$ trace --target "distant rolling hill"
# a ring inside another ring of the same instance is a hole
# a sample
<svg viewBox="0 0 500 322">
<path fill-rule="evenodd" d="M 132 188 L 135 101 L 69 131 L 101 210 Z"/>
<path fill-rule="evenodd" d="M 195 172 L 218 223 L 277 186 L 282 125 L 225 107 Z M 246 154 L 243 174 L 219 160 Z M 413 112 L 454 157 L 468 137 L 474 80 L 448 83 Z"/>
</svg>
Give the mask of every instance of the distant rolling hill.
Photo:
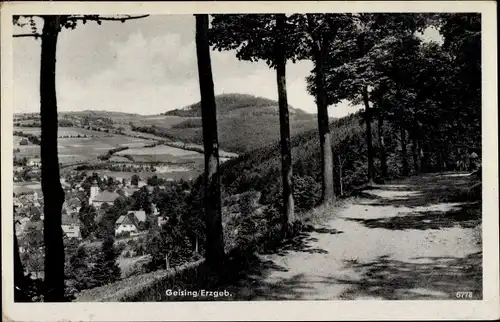
<svg viewBox="0 0 500 322">
<path fill-rule="evenodd" d="M 268 145 L 279 140 L 279 123 L 278 102 L 269 99 L 245 94 L 223 94 L 216 96 L 219 142 L 222 149 L 230 152 L 243 153 Z M 157 120 L 151 124 L 147 121 L 142 121 L 138 130 L 164 136 L 181 141 L 202 144 L 201 104 L 199 102 L 180 109 L 169 111 L 163 114 L 166 117 L 188 118 L 179 123 L 162 125 L 162 120 Z M 290 122 L 292 135 L 316 128 L 317 124 L 316 116 L 290 106 Z"/>
<path fill-rule="evenodd" d="M 230 93 L 232 94 L 220 94 L 215 97 L 218 115 L 225 115 L 228 113 L 240 112 L 238 111 L 244 108 L 247 113 L 252 111 L 253 112 L 261 113 L 270 112 L 277 112 L 278 104 L 276 101 L 269 99 L 246 94 Z M 201 102 L 197 102 L 180 109 L 177 109 L 165 112 L 163 115 L 187 117 L 201 117 Z M 290 113 L 291 115 L 296 114 L 309 115 L 306 112 L 289 106 Z"/>
<path fill-rule="evenodd" d="M 60 111 L 58 115 L 78 116 L 84 117 L 85 116 L 109 117 L 114 117 L 119 116 L 117 117 L 130 116 L 140 116 L 139 114 L 133 113 L 129 113 L 113 111 L 99 110 L 85 110 L 83 111 Z"/>
</svg>

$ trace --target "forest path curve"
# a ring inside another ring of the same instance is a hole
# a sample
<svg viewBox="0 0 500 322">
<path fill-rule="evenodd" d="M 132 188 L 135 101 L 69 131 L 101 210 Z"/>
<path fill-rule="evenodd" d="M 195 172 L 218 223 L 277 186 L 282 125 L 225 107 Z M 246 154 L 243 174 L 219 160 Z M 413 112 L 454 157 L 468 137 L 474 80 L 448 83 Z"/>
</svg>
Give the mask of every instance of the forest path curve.
<svg viewBox="0 0 500 322">
<path fill-rule="evenodd" d="M 271 254 L 259 254 L 258 259 L 240 279 L 226 288 L 233 294 L 233 299 L 244 300 L 334 300 L 375 299 L 379 300 L 442 299 L 457 299 L 457 292 L 472 292 L 472 299 L 482 299 L 482 260 L 480 203 L 454 202 L 447 201 L 456 188 L 470 184 L 469 174 L 447 173 L 412 177 L 382 185 L 377 185 L 364 190 L 361 197 L 352 199 L 340 209 L 332 209 L 332 219 L 301 234 L 294 242 Z"/>
</svg>

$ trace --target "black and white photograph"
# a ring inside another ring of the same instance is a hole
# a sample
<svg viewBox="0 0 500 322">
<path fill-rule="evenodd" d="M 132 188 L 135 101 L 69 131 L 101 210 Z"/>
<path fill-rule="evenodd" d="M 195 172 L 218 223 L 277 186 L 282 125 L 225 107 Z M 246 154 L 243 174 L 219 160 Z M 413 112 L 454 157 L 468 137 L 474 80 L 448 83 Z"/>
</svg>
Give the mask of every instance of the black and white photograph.
<svg viewBox="0 0 500 322">
<path fill-rule="evenodd" d="M 496 62 L 496 3 L 479 1 L 465 9 L 465 2 L 428 3 L 405 10 L 401 2 L 378 7 L 375 0 L 363 6 L 344 2 L 304 3 L 304 8 L 285 2 L 243 6 L 202 3 L 182 6 L 157 5 L 165 12 L 153 10 L 154 3 L 105 4 L 70 4 L 14 3 L 2 6 L 2 253 L 3 297 L 10 301 L 4 316 L 14 321 L 69 320 L 149 320 L 222 318 L 221 312 L 202 314 L 203 310 L 224 311 L 226 319 L 281 317 L 307 319 L 302 304 L 313 318 L 316 304 L 326 307 L 329 300 L 339 308 L 317 316 L 332 319 L 360 317 L 365 307 L 376 317 L 414 319 L 445 309 L 433 318 L 499 318 L 498 173 Z M 95 303 L 108 312 L 105 318 L 91 310 Z M 413 316 L 406 316 L 403 307 L 412 307 Z M 53 311 L 38 319 L 45 306 Z M 235 313 L 239 304 L 248 314 Z M 142 310 L 139 305 L 156 305 Z"/>
</svg>

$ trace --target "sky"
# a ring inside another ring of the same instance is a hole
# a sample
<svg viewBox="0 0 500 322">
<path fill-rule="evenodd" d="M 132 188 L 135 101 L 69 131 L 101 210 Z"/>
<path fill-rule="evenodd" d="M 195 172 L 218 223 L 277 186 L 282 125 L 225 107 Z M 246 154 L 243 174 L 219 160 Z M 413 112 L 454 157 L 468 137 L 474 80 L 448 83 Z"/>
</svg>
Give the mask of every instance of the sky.
<svg viewBox="0 0 500 322">
<path fill-rule="evenodd" d="M 101 26 L 91 21 L 72 30 L 63 30 L 58 38 L 56 76 L 56 86 L 59 111 L 103 110 L 142 114 L 157 114 L 198 102 L 200 98 L 199 92 L 195 40 L 195 18 L 191 15 L 165 15 L 121 22 L 103 22 Z M 211 51 L 215 93 L 245 93 L 277 100 L 276 73 L 263 62 L 238 61 L 233 51 Z M 19 113 L 39 111 L 40 40 L 32 38 L 13 38 L 14 74 L 14 112 Z M 316 113 L 314 98 L 307 92 L 305 79 L 313 67 L 311 60 L 287 64 L 287 87 L 289 104 L 310 113 Z M 329 108 L 329 116 L 342 117 L 359 110 L 361 106 L 351 106 L 347 101 Z M 427 30 L 423 38 L 434 39 L 440 36 L 436 30 Z M 22 29 L 16 28 L 15 33 L 21 33 Z"/>
</svg>

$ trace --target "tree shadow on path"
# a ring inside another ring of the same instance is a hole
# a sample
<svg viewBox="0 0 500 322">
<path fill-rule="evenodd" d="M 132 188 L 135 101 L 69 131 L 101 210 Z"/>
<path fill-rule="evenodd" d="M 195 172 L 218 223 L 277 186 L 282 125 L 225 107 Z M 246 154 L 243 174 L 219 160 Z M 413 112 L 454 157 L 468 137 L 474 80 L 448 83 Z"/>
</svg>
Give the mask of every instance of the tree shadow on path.
<svg viewBox="0 0 500 322">
<path fill-rule="evenodd" d="M 407 207 L 411 208 L 418 207 L 424 207 L 438 204 L 454 202 L 467 202 L 474 201 L 464 194 L 465 190 L 477 183 L 477 178 L 474 176 L 455 176 L 452 174 L 427 174 L 420 176 L 410 177 L 398 184 L 398 180 L 392 184 L 383 184 L 370 187 L 366 189 L 356 191 L 352 194 L 367 200 L 365 204 L 373 206 L 384 206 Z M 381 191 L 394 195 L 391 197 L 385 197 L 379 195 Z M 477 200 L 481 200 L 480 196 Z"/>
<path fill-rule="evenodd" d="M 286 256 L 291 251 L 300 252 L 304 252 L 312 254 L 316 253 L 325 254 L 329 253 L 326 250 L 312 247 L 311 243 L 318 241 L 316 237 L 312 236 L 313 233 L 334 235 L 344 233 L 338 230 L 324 227 L 318 227 L 310 225 L 305 225 L 297 235 L 290 239 L 285 241 L 281 241 L 266 243 L 260 253 L 266 255 L 276 254 L 282 256 Z"/>
<path fill-rule="evenodd" d="M 230 258 L 217 289 L 222 290 L 228 290 L 234 295 L 224 300 L 253 300 L 257 299 L 274 300 L 283 300 L 300 299 L 306 292 L 313 292 L 313 287 L 304 281 L 304 276 L 300 274 L 295 275 L 290 278 L 285 278 L 269 281 L 268 277 L 272 274 L 278 272 L 288 272 L 287 268 L 277 264 L 274 261 L 264 258 L 268 255 L 286 256 L 290 252 L 303 252 L 311 254 L 328 254 L 326 250 L 314 247 L 310 244 L 319 240 L 311 234 L 325 234 L 334 235 L 343 233 L 342 231 L 321 227 L 317 227 L 310 225 L 306 225 L 296 236 L 289 240 L 283 242 L 275 241 L 270 241 L 264 245 L 265 249 L 258 252 L 249 250 L 245 252 L 236 252 Z"/>
<path fill-rule="evenodd" d="M 472 292 L 472 297 L 466 299 L 482 300 L 482 252 L 477 252 L 461 258 L 451 257 L 422 257 L 414 258 L 409 262 L 394 260 L 390 259 L 386 256 L 382 256 L 371 262 L 363 263 L 346 262 L 346 266 L 355 270 L 362 277 L 358 279 L 332 279 L 338 283 L 351 285 L 342 293 L 341 298 L 347 300 L 351 300 L 359 298 L 373 298 L 387 300 L 459 299 L 456 292 Z"/>
<path fill-rule="evenodd" d="M 361 218 L 344 217 L 345 220 L 354 221 L 362 224 L 368 228 L 381 228 L 391 230 L 403 230 L 414 229 L 418 230 L 439 229 L 456 227 L 467 228 L 474 228 L 481 224 L 481 216 L 480 205 L 477 203 L 468 203 L 459 206 L 447 211 L 416 211 L 402 214 L 397 216 L 365 219 Z"/>
<path fill-rule="evenodd" d="M 428 174 L 421 176 L 411 177 L 403 181 L 392 184 L 379 185 L 363 191 L 357 191 L 357 196 L 362 198 L 360 204 L 365 205 L 368 212 L 371 208 L 375 213 L 378 207 L 403 207 L 409 209 L 399 212 L 397 216 L 374 218 L 364 218 L 364 216 L 355 216 L 343 217 L 347 220 L 358 222 L 369 228 L 381 228 L 391 230 L 401 230 L 414 229 L 418 230 L 452 228 L 450 227 L 473 228 L 481 224 L 481 199 L 477 200 L 477 196 L 471 198 L 463 192 L 478 181 L 475 176 L 456 174 Z"/>
</svg>

